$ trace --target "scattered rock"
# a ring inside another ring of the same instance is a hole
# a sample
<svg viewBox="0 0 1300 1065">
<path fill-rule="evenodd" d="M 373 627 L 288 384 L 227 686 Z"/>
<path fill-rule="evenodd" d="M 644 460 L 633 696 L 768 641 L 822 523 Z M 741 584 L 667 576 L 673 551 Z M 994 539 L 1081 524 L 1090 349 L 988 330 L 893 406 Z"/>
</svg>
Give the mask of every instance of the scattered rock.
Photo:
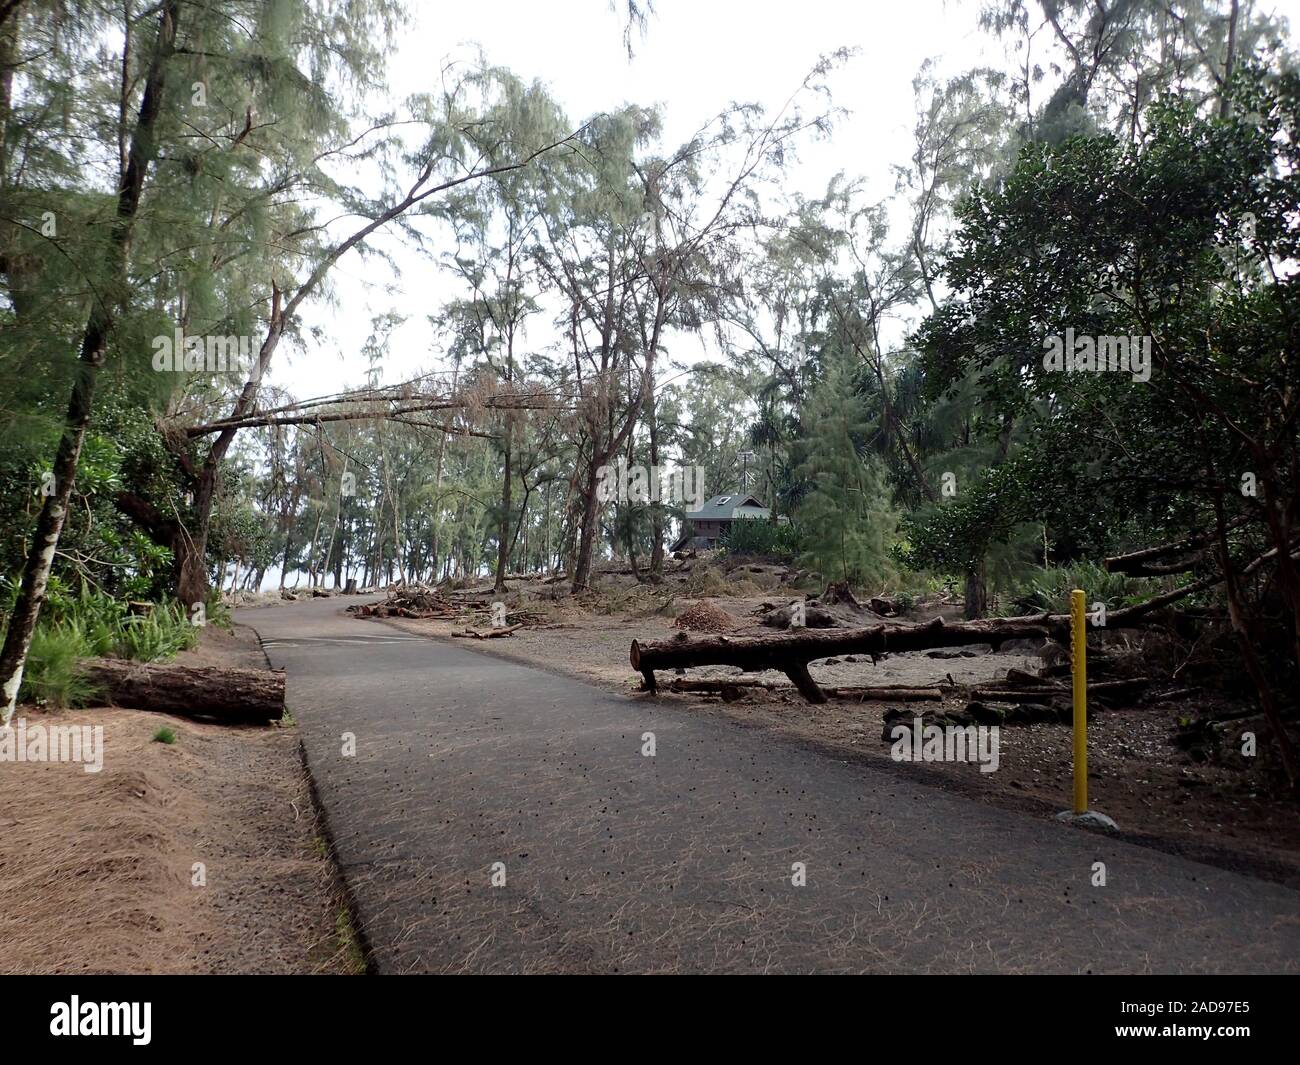
<svg viewBox="0 0 1300 1065">
<path fill-rule="evenodd" d="M 1055 816 L 1057 820 L 1086 827 L 1101 828 L 1109 830 L 1119 830 L 1116 822 L 1108 816 L 1095 811 L 1090 810 L 1080 814 L 1075 814 L 1071 811 L 1062 811 Z"/>
</svg>

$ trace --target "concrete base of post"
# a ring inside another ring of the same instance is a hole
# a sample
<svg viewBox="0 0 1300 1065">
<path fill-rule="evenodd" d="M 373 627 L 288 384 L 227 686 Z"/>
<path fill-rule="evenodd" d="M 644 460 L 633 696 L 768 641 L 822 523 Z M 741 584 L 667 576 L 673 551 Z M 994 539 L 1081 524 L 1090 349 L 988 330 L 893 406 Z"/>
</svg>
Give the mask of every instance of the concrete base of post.
<svg viewBox="0 0 1300 1065">
<path fill-rule="evenodd" d="M 1118 825 L 1112 818 L 1098 812 L 1090 810 L 1077 814 L 1068 810 L 1057 814 L 1056 819 L 1063 822 L 1080 825 L 1088 827 L 1118 830 Z"/>
</svg>

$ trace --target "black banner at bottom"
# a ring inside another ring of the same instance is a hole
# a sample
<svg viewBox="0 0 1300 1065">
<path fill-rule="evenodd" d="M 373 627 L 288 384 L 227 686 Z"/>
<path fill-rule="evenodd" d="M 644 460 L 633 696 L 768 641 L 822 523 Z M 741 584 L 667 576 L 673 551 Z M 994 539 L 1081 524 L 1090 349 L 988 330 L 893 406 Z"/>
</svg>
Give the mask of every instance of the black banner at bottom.
<svg viewBox="0 0 1300 1065">
<path fill-rule="evenodd" d="M 486 1040 L 487 1047 L 507 1046 L 515 1039 L 534 1050 L 548 1042 L 594 1049 L 622 1032 L 635 1032 L 639 1042 L 664 1037 L 663 1050 L 730 1050 L 758 1036 L 771 1048 L 773 1021 L 796 1047 L 821 1035 L 809 1022 L 819 1016 L 827 1038 L 856 1022 L 858 1041 L 876 1034 L 890 1045 L 896 1036 L 915 1049 L 967 1048 L 992 1038 L 999 1051 L 1022 1048 L 1042 1053 L 1054 1047 L 1073 1054 L 1126 1045 L 1183 1051 L 1199 1045 L 1222 1055 L 1242 1043 L 1258 1049 L 1286 1046 L 1294 1029 L 1296 983 L 1277 977 L 1168 976 L 1036 978 L 977 976 L 871 976 L 840 992 L 861 1005 L 824 1011 L 784 981 L 779 988 L 750 984 L 741 992 L 702 1002 L 697 992 L 688 1000 L 668 982 L 583 989 L 581 1008 L 563 1007 L 536 989 L 431 986 L 428 978 L 190 977 L 11 977 L 0 982 L 8 1015 L 6 1049 L 95 1054 L 109 1047 L 135 1054 L 154 1051 L 319 1050 L 331 1052 L 408 1045 L 411 1040 L 452 1035 Z M 770 998 L 767 1022 L 754 1020 Z"/>
</svg>

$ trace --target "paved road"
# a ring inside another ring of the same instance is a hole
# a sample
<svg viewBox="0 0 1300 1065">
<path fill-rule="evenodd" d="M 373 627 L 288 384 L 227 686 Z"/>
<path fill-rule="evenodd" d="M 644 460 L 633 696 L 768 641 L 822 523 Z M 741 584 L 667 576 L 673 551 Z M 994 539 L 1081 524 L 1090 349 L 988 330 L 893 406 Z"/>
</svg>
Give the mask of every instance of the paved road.
<svg viewBox="0 0 1300 1065">
<path fill-rule="evenodd" d="M 275 665 L 288 669 L 288 696 L 361 922 L 380 972 L 808 972 L 1170 972 L 1295 971 L 1300 965 L 1300 894 L 1278 886 L 945 793 L 907 779 L 890 764 L 853 764 L 707 715 L 599 690 L 574 680 L 341 614 L 338 600 L 319 600 L 288 607 L 240 611 L 239 620 L 257 628 Z M 1096 861 L 1106 864 L 1107 887 L 1090 885 Z M 793 863 L 805 863 L 807 886 L 793 885 Z M 641 754 L 645 732 L 654 732 L 657 754 Z M 504 887 L 491 884 L 495 863 L 504 863 Z M 355 735 L 355 755 L 344 756 L 345 732 Z"/>
</svg>

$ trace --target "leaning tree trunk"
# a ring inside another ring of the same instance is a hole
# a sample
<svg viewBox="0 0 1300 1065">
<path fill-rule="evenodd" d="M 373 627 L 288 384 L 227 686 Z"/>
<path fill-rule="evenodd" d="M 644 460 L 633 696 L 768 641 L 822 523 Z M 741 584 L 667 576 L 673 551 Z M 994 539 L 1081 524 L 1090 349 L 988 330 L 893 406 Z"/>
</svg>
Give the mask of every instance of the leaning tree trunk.
<svg viewBox="0 0 1300 1065">
<path fill-rule="evenodd" d="M 24 569 L 18 598 L 11 614 L 0 658 L 0 686 L 5 702 L 2 722 L 7 725 L 15 710 L 26 659 L 45 594 L 75 480 L 78 459 L 92 414 L 97 374 L 104 361 L 116 304 L 124 291 L 129 245 L 150 163 L 156 153 L 155 129 L 162 107 L 165 65 L 174 50 L 179 0 L 163 0 L 157 37 L 125 168 L 119 186 L 117 208 L 106 251 L 105 276 L 119 291 L 112 304 L 96 299 L 84 330 L 74 383 L 52 471 L 54 491 L 44 499 Z"/>
</svg>

